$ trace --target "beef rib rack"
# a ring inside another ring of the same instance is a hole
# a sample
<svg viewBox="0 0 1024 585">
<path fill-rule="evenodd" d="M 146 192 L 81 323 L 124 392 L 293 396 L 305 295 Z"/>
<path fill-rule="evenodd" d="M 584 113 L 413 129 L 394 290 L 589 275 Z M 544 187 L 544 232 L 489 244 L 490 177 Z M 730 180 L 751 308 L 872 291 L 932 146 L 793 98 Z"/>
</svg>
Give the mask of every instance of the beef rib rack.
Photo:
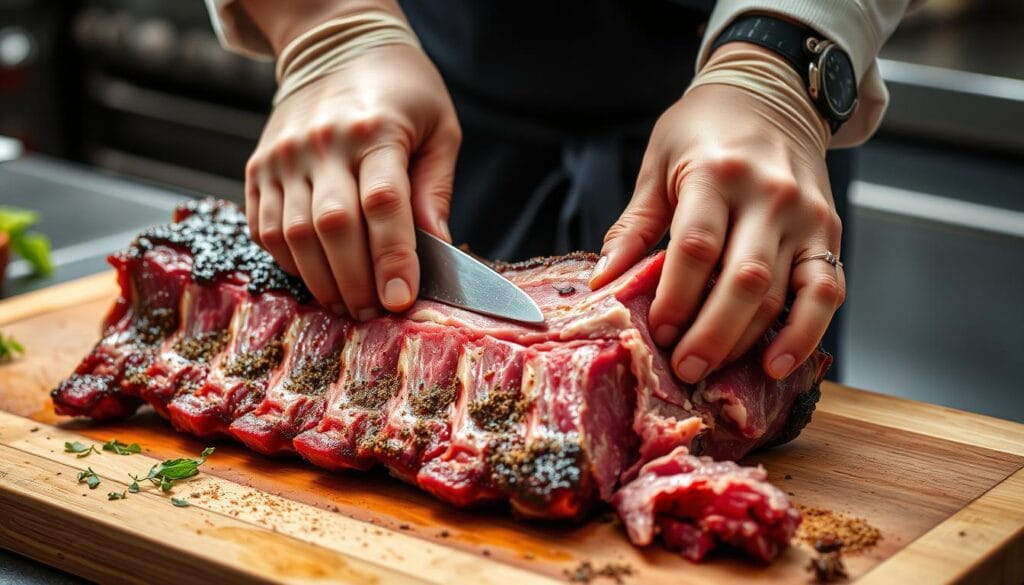
<svg viewBox="0 0 1024 585">
<path fill-rule="evenodd" d="M 517 324 L 421 299 L 405 313 L 359 323 L 330 313 L 314 302 L 300 281 L 283 272 L 266 253 L 251 242 L 242 212 L 230 203 L 206 199 L 179 207 L 171 224 L 143 231 L 126 251 L 111 257 L 122 291 L 105 320 L 101 341 L 51 396 L 58 413 L 104 420 L 129 416 L 147 402 L 179 430 L 201 436 L 228 436 L 265 455 L 296 453 L 323 469 L 363 469 L 382 464 L 393 474 L 458 507 L 506 500 L 521 517 L 579 519 L 596 505 L 614 504 L 635 544 L 648 544 L 659 531 L 665 543 L 697 561 L 720 541 L 767 561 L 784 548 L 800 520 L 784 495 L 766 482 L 763 471 L 710 460 L 736 460 L 753 449 L 792 440 L 810 419 L 830 357 L 819 350 L 783 381 L 765 376 L 759 358 L 772 332 L 746 355 L 695 385 L 680 384 L 648 332 L 647 315 L 665 255 L 655 253 L 597 292 L 586 285 L 596 257 L 581 253 L 494 266 L 538 302 L 547 320 L 541 326 Z"/>
</svg>

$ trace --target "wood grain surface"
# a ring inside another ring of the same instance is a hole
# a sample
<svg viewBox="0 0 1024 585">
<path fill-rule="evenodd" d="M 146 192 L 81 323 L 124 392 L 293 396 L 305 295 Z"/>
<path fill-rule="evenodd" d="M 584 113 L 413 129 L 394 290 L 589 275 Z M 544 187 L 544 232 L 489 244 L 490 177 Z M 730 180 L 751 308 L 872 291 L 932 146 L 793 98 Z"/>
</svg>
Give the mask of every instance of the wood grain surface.
<svg viewBox="0 0 1024 585">
<path fill-rule="evenodd" d="M 101 425 L 54 416 L 46 394 L 97 341 L 99 323 L 116 293 L 112 274 L 106 273 L 0 303 L 0 327 L 26 345 L 26 354 L 0 371 L 0 545 L 81 575 L 106 582 L 181 582 L 182 578 L 239 582 L 345 582 L 522 583 L 562 581 L 584 561 L 600 567 L 613 562 L 632 568 L 624 583 L 809 583 L 805 568 L 811 552 L 800 542 L 767 568 L 725 554 L 697 566 L 656 547 L 631 547 L 618 522 L 607 511 L 576 525 L 515 521 L 505 509 L 457 510 L 380 472 L 331 474 L 294 459 L 266 459 L 229 442 L 200 441 L 178 433 L 149 409 L 121 423 Z M 864 518 L 884 535 L 877 546 L 845 559 L 851 576 L 870 583 L 1021 583 L 1024 575 L 1024 425 L 828 384 L 811 426 L 792 444 L 748 457 L 744 462 L 765 464 L 771 480 L 791 494 L 795 503 Z M 192 504 L 180 509 L 156 489 L 108 502 L 107 492 L 125 490 L 131 473 L 145 473 L 157 459 L 196 455 L 210 444 L 218 448 L 199 476 L 173 489 L 172 495 Z M 79 459 L 62 449 L 66 439 L 99 444 L 112 438 L 143 444 L 144 454 L 123 457 L 104 452 Z M 74 477 L 88 465 L 103 479 L 92 491 Z"/>
</svg>

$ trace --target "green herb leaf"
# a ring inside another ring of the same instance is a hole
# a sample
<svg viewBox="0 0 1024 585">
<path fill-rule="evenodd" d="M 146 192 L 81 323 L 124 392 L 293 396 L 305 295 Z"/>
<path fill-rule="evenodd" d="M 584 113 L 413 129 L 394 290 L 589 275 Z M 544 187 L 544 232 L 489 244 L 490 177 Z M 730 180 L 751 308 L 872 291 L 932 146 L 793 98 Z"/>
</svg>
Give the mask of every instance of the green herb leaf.
<svg viewBox="0 0 1024 585">
<path fill-rule="evenodd" d="M 0 335 L 0 365 L 9 362 L 14 359 L 14 353 L 25 353 L 25 348 L 12 337 L 4 337 L 2 332 Z"/>
<path fill-rule="evenodd" d="M 39 214 L 34 211 L 12 207 L 0 206 L 0 232 L 9 233 L 22 231 L 39 222 Z"/>
<path fill-rule="evenodd" d="M 77 475 L 78 483 L 87 482 L 89 489 L 94 489 L 101 483 L 100 479 L 89 466 L 86 471 L 82 471 Z"/>
<path fill-rule="evenodd" d="M 36 274 L 49 275 L 53 271 L 50 242 L 46 236 L 37 232 L 30 232 L 26 229 L 39 221 L 39 214 L 33 211 L 8 207 L 0 207 L 0 231 L 9 234 L 11 248 L 31 265 Z"/>
<path fill-rule="evenodd" d="M 76 441 L 74 442 L 64 442 L 64 452 L 76 453 L 78 458 L 83 458 L 94 452 L 99 453 L 93 444 L 87 446 L 80 442 Z"/>
<path fill-rule="evenodd" d="M 175 498 L 172 497 L 171 500 L 172 504 L 176 507 L 187 507 L 191 505 L 189 502 L 183 499 Z"/>
<path fill-rule="evenodd" d="M 198 474 L 198 469 L 215 450 L 211 447 L 203 450 L 199 459 L 182 458 L 167 460 L 153 466 L 142 480 L 148 480 L 154 485 L 159 486 L 163 492 L 170 492 L 173 482 L 189 478 Z"/>
<path fill-rule="evenodd" d="M 131 483 L 128 488 L 128 492 L 133 493 L 138 493 L 140 490 L 139 485 L 136 478 L 136 480 Z"/>
<path fill-rule="evenodd" d="M 0 364 L 9 361 L 15 357 L 15 354 L 20 354 L 24 353 L 24 347 L 12 337 L 4 337 L 2 333 L 0 333 Z"/>
<path fill-rule="evenodd" d="M 107 496 L 109 500 L 121 500 L 127 498 L 127 492 L 123 491 L 124 492 L 108 492 Z"/>
<path fill-rule="evenodd" d="M 12 250 L 32 266 L 34 274 L 41 275 L 50 275 L 53 271 L 51 256 L 51 246 L 48 237 L 40 233 L 34 232 L 14 232 L 9 234 Z"/>
<path fill-rule="evenodd" d="M 102 448 L 105 451 L 110 451 L 119 455 L 123 455 L 125 456 L 141 452 L 141 446 L 137 443 L 127 444 L 119 441 L 116 439 L 112 439 L 104 444 Z"/>
</svg>

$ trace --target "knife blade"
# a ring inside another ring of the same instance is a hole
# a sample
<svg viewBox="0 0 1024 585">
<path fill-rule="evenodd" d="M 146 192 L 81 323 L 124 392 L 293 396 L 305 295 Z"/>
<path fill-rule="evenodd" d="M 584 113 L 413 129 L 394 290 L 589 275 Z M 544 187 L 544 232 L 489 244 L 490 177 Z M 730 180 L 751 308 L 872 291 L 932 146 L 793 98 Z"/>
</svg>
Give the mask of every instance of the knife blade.
<svg viewBox="0 0 1024 585">
<path fill-rule="evenodd" d="M 526 323 L 537 324 L 543 323 L 544 317 L 535 301 L 514 284 L 477 259 L 421 229 L 416 229 L 417 251 L 421 270 L 419 294 L 423 297 L 478 313 Z"/>
</svg>

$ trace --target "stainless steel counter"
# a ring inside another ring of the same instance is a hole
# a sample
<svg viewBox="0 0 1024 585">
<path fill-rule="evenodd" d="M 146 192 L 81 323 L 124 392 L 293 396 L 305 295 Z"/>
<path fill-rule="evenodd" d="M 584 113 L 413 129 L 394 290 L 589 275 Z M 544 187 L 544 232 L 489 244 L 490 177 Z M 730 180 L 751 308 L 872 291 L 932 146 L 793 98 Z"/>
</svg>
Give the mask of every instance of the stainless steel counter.
<svg viewBox="0 0 1024 585">
<path fill-rule="evenodd" d="M 108 267 L 105 259 L 108 254 L 122 248 L 143 228 L 167 221 L 176 204 L 188 197 L 183 193 L 134 181 L 129 181 L 76 165 L 39 156 L 28 156 L 18 160 L 0 163 L 0 205 L 22 206 L 40 211 L 42 220 L 36 228 L 50 236 L 56 272 L 49 278 L 31 277 L 24 261 L 14 261 L 9 268 L 9 280 L 3 294 L 10 296 L 100 271 Z M 88 582 L 71 575 L 0 548 L 0 584 L 37 585 L 76 585 Z"/>
<path fill-rule="evenodd" d="M 41 221 L 35 228 L 49 236 L 52 242 L 55 273 L 47 278 L 33 277 L 25 261 L 15 259 L 8 268 L 8 280 L 2 295 L 11 296 L 107 269 L 106 256 L 123 247 L 143 228 L 168 221 L 176 204 L 188 197 L 182 193 L 135 181 L 127 181 L 84 167 L 44 157 L 27 156 L 20 159 L 0 164 L 0 204 L 33 209 L 40 213 Z"/>
</svg>

